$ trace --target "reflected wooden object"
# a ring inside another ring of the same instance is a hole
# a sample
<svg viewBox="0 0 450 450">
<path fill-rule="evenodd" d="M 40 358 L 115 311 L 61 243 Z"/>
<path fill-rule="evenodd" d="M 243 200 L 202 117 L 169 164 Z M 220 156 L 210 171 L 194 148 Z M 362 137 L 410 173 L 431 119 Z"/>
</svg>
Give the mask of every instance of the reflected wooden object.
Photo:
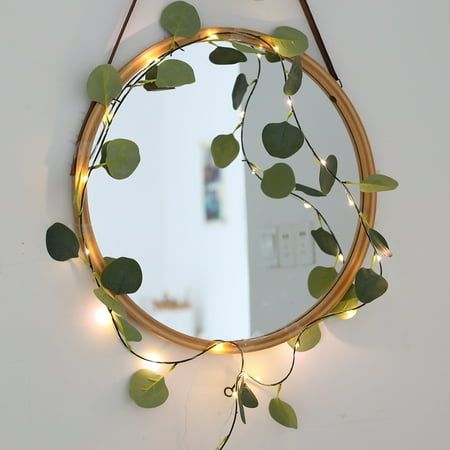
<svg viewBox="0 0 450 450">
<path fill-rule="evenodd" d="M 283 343 L 295 336 L 307 325 L 330 312 L 340 301 L 351 285 L 366 256 L 369 243 L 361 223 L 357 229 L 349 255 L 337 281 L 325 296 L 307 312 L 284 327 L 262 337 L 236 341 L 244 351 L 257 351 Z M 333 103 L 344 123 L 352 140 L 359 170 L 360 180 L 376 172 L 369 142 L 361 121 L 351 102 L 342 89 L 323 67 L 309 56 L 304 55 L 302 59 L 304 71 L 317 83 Z M 125 305 L 128 314 L 139 326 L 152 332 L 165 339 L 198 350 L 203 350 L 214 342 L 181 333 L 161 323 L 141 308 L 128 296 L 119 296 L 120 301 Z M 97 133 L 105 114 L 104 108 L 97 104 L 89 114 L 76 155 L 74 182 L 74 205 L 80 197 L 87 179 L 90 154 Z M 255 45 L 267 50 L 272 50 L 268 42 L 264 42 L 258 38 L 264 34 L 245 29 L 225 28 L 209 28 L 201 30 L 195 37 L 177 39 L 178 45 L 186 45 L 203 40 L 215 40 L 222 39 Z M 149 48 L 133 59 L 121 69 L 120 74 L 126 83 L 151 63 L 171 49 L 172 39 L 168 38 Z M 95 271 L 100 274 L 104 267 L 103 257 L 97 243 L 90 219 L 88 203 L 86 198 L 81 216 L 81 226 L 78 230 L 89 252 Z M 360 207 L 370 226 L 374 224 L 376 209 L 376 193 L 362 193 L 360 199 Z M 237 352 L 236 346 L 221 344 L 221 348 L 216 353 Z M 77 207 L 75 206 L 77 223 L 79 222 Z"/>
</svg>

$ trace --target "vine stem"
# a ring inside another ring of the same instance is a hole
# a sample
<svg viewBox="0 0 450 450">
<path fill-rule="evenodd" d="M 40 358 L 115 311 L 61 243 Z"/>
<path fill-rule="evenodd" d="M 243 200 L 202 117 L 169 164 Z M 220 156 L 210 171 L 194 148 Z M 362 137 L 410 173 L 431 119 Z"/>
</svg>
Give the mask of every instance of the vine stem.
<svg viewBox="0 0 450 450">
<path fill-rule="evenodd" d="M 318 323 L 330 317 L 337 316 L 347 311 L 332 313 L 315 320 L 303 328 L 297 336 L 293 349 L 291 363 L 285 376 L 273 383 L 264 383 L 245 371 L 245 358 L 244 351 L 238 343 L 233 341 L 216 340 L 206 348 L 192 356 L 175 360 L 159 361 L 146 357 L 134 350 L 122 334 L 116 321 L 112 310 L 109 310 L 115 331 L 124 347 L 134 356 L 143 361 L 163 365 L 170 366 L 169 373 L 179 365 L 192 361 L 203 356 L 214 350 L 217 346 L 225 344 L 233 346 L 238 350 L 240 357 L 240 369 L 233 386 L 224 388 L 224 396 L 231 397 L 237 393 L 240 380 L 245 376 L 256 384 L 267 387 L 276 387 L 280 390 L 283 383 L 287 380 L 294 370 L 298 345 L 304 332 Z M 82 211 L 87 192 L 87 186 L 92 170 L 102 166 L 97 163 L 102 148 L 107 138 L 111 124 L 116 115 L 135 85 L 147 71 L 171 55 L 176 51 L 181 50 L 185 47 L 194 43 L 208 41 L 208 37 L 181 46 L 177 44 L 159 59 L 151 63 L 136 75 L 126 84 L 118 98 L 106 110 L 109 116 L 109 120 L 103 123 L 103 127 L 97 139 L 90 156 L 91 165 L 88 169 L 87 179 L 82 189 L 79 219 L 81 239 L 86 250 L 82 218 Z M 261 176 L 255 172 L 255 166 L 248 158 L 245 146 L 244 133 L 246 114 L 251 100 L 254 94 L 260 78 L 262 68 L 260 59 L 258 56 L 258 73 L 244 107 L 244 114 L 240 126 L 236 128 L 235 132 L 240 128 L 242 152 L 245 162 L 251 171 L 261 180 Z M 335 239 L 341 254 L 343 253 L 338 241 L 334 233 L 326 219 L 316 206 L 299 194 L 293 192 L 289 195 L 311 206 L 316 213 L 320 223 L 324 223 Z M 235 428 L 239 411 L 239 402 L 237 397 L 234 401 L 234 410 L 233 419 L 229 431 L 219 445 L 218 450 L 222 450 L 228 442 Z M 85 252 L 86 259 L 98 286 L 101 286 L 88 252 Z M 310 149 L 320 162 L 320 159 L 308 140 L 306 141 Z M 299 127 L 300 125 L 295 110 L 292 105 L 292 113 Z M 347 192 L 352 195 L 346 185 L 334 175 L 337 181 L 344 186 Z M 262 37 L 250 34 L 254 38 L 268 44 Z M 348 311 L 356 311 L 366 305 L 362 304 Z M 284 75 L 286 77 L 285 67 L 281 58 Z M 361 212 L 354 202 L 361 220 Z"/>
</svg>

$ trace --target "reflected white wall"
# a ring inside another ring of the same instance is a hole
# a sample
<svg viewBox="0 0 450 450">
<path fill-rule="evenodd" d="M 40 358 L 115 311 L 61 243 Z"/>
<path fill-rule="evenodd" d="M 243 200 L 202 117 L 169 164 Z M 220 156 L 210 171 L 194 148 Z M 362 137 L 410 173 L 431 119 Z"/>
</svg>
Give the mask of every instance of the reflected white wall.
<svg viewBox="0 0 450 450">
<path fill-rule="evenodd" d="M 233 339 L 249 337 L 249 304 L 246 203 L 243 165 L 237 162 L 221 172 L 223 179 L 223 216 L 221 220 L 206 221 L 204 205 L 204 165 L 211 141 L 217 134 L 230 134 L 240 120 L 239 113 L 233 110 L 231 103 L 231 91 L 238 72 L 238 66 L 214 66 L 207 57 L 214 48 L 208 44 L 197 44 L 187 48 L 185 52 L 177 52 L 174 57 L 190 63 L 196 73 L 196 83 L 168 91 L 147 93 L 143 88 L 136 88 L 129 96 L 113 123 L 108 139 L 126 137 L 138 143 L 141 153 L 141 164 L 129 179 L 117 181 L 111 179 L 102 169 L 95 172 L 90 182 L 89 195 L 93 226 L 103 253 L 110 256 L 126 256 L 134 258 L 141 264 L 144 274 L 143 285 L 132 298 L 158 318 L 158 311 L 152 307 L 154 301 L 162 299 L 165 294 L 180 301 L 188 301 L 194 308 L 194 317 L 185 314 L 181 323 L 175 317 L 181 311 L 164 311 L 164 320 L 182 332 L 199 335 L 211 339 L 224 338 Z"/>
</svg>

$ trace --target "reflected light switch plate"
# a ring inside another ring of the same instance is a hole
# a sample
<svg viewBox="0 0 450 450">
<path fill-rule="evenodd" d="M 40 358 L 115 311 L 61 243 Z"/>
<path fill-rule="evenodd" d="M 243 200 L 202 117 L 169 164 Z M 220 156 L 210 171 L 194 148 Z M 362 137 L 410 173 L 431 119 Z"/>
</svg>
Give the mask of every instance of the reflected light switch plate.
<svg viewBox="0 0 450 450">
<path fill-rule="evenodd" d="M 259 244 L 262 266 L 269 268 L 278 267 L 279 263 L 278 259 L 277 244 L 277 233 L 276 228 L 271 228 L 260 231 Z"/>
<path fill-rule="evenodd" d="M 278 237 L 279 255 L 280 267 L 290 267 L 295 266 L 295 257 L 294 234 L 294 227 L 291 225 L 282 225 L 278 227 Z"/>
<path fill-rule="evenodd" d="M 295 239 L 295 257 L 297 265 L 314 265 L 315 261 L 315 257 L 313 241 L 311 234 L 311 228 L 310 224 L 299 224 L 295 225 L 294 237 Z"/>
</svg>

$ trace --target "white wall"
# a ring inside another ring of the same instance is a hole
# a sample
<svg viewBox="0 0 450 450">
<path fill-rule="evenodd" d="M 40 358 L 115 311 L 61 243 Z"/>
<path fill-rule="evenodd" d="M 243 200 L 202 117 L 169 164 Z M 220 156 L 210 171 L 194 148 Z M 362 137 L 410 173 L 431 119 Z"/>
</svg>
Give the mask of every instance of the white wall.
<svg viewBox="0 0 450 450">
<path fill-rule="evenodd" d="M 109 328 L 97 328 L 92 317 L 96 306 L 89 274 L 78 264 L 57 264 L 47 257 L 44 246 L 44 231 L 53 220 L 71 221 L 69 170 L 75 137 L 88 103 L 83 96 L 85 78 L 91 68 L 105 59 L 128 3 L 117 0 L 91 2 L 87 0 L 20 2 L 4 0 L 1 4 L 2 87 L 1 117 L 2 129 L 2 256 L 0 260 L 1 304 L 1 445 L 8 450 L 41 449 L 181 449 L 210 450 L 224 432 L 230 405 L 222 396 L 223 385 L 231 381 L 238 362 L 235 357 L 211 356 L 195 364 L 178 368 L 168 380 L 172 396 L 161 409 L 146 411 L 137 408 L 127 399 L 126 378 L 140 365 L 122 349 Z M 229 449 L 240 449 L 382 450 L 394 448 L 404 450 L 447 450 L 449 441 L 450 359 L 448 348 L 448 262 L 450 217 L 448 171 L 450 62 L 448 58 L 450 6 L 447 1 L 404 1 L 318 0 L 312 4 L 347 91 L 360 111 L 373 145 L 379 170 L 397 176 L 401 185 L 400 191 L 382 196 L 377 223 L 389 239 L 396 257 L 385 266 L 392 287 L 387 295 L 350 322 L 328 322 L 321 346 L 299 358 L 299 364 L 283 392 L 302 418 L 300 431 L 285 430 L 271 421 L 265 410 L 269 394 L 260 392 L 262 407 L 250 414 L 247 427 L 239 426 Z M 304 27 L 296 1 L 196 0 L 206 24 L 247 26 L 269 31 L 280 22 Z M 142 1 L 117 62 L 121 63 L 163 34 L 154 26 L 164 1 Z M 268 378 L 280 374 L 289 357 L 285 347 L 250 355 L 250 368 Z M 170 357 L 188 352 L 156 341 L 146 346 Z"/>
</svg>

